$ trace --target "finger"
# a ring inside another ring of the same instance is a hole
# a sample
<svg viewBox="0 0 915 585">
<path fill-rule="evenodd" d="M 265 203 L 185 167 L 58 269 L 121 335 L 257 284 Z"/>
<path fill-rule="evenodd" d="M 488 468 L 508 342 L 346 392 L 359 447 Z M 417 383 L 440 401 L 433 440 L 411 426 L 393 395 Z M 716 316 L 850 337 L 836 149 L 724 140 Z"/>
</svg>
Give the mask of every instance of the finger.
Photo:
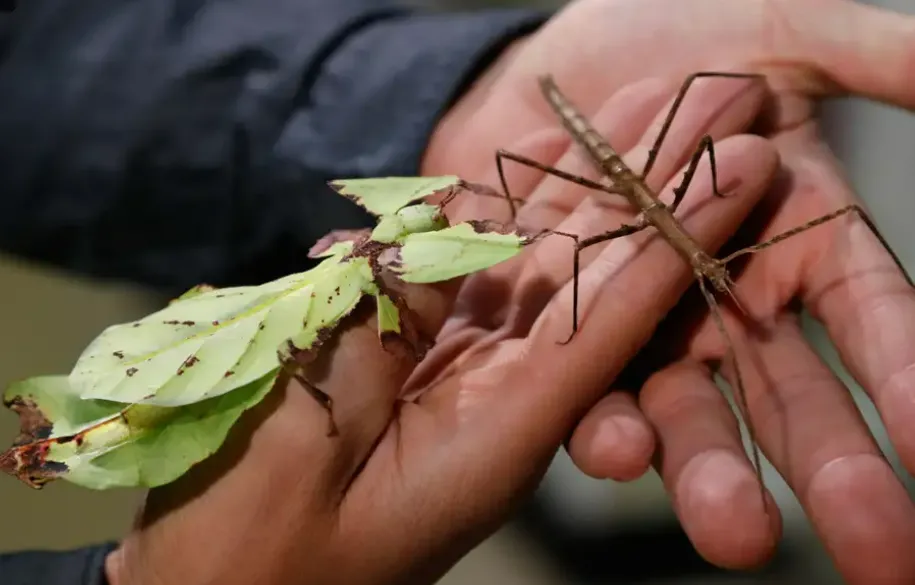
<svg viewBox="0 0 915 585">
<path fill-rule="evenodd" d="M 915 471 L 915 433 L 911 424 L 915 417 L 915 347 L 915 292 L 904 281 L 883 250 L 856 220 L 855 224 L 848 226 L 847 236 L 851 248 L 845 256 L 845 264 L 840 264 L 837 251 L 823 267 L 808 296 L 815 316 L 822 320 L 846 367 L 874 402 L 905 467 L 911 472 Z"/>
<path fill-rule="evenodd" d="M 810 313 L 823 323 L 845 366 L 874 402 L 903 463 L 910 472 L 915 472 L 915 435 L 910 421 L 915 420 L 915 402 L 911 398 L 915 390 L 915 292 L 897 267 L 891 255 L 859 217 L 848 215 L 792 238 L 751 258 L 740 281 L 740 290 L 752 291 L 757 300 L 756 310 L 767 315 L 775 312 L 794 295 L 799 283 L 801 297 Z M 789 165 L 803 165 L 795 174 L 806 179 L 816 194 L 831 204 L 806 206 L 799 201 L 791 203 L 801 212 L 789 214 L 765 235 L 799 225 L 823 213 L 857 201 L 827 150 L 814 147 L 814 137 L 802 135 L 780 140 Z M 788 264 L 785 258 L 795 259 Z"/>
<path fill-rule="evenodd" d="M 786 1 L 763 3 L 769 12 L 778 12 L 777 16 L 769 16 L 773 29 L 766 32 L 769 39 L 778 39 L 778 43 L 769 42 L 774 54 L 758 65 L 765 72 L 770 62 L 810 63 L 805 72 L 810 76 L 806 79 L 795 79 L 795 86 L 817 93 L 852 93 L 909 108 L 915 107 L 915 88 L 901 80 L 907 79 L 915 62 L 915 18 L 893 11 L 850 0 L 814 0 L 805 2 Z M 769 68 L 784 74 L 784 68 L 776 65 Z"/>
<path fill-rule="evenodd" d="M 915 508 L 870 434 L 847 390 L 807 343 L 794 317 L 778 320 L 764 338 L 751 338 L 746 350 L 738 348 L 738 357 L 747 390 L 749 407 L 759 443 L 769 459 L 794 491 L 842 574 L 852 584 L 892 583 L 911 582 L 915 577 L 915 563 L 907 545 L 915 536 Z"/>
<path fill-rule="evenodd" d="M 597 479 L 612 479 L 618 481 L 629 481 L 640 478 L 650 467 L 655 448 L 654 430 L 640 409 L 633 394 L 627 392 L 615 391 L 601 399 L 587 414 L 577 426 L 569 442 L 568 451 L 574 463 L 585 473 Z"/>
<path fill-rule="evenodd" d="M 905 549 L 898 544 L 915 537 L 915 509 L 873 440 L 855 405 L 841 384 L 807 344 L 794 318 L 782 318 L 766 331 L 766 339 L 752 339 L 747 347 L 741 340 L 736 345 L 756 437 L 767 456 L 795 492 L 840 570 L 850 583 L 894 583 L 896 577 L 905 576 L 904 582 L 911 581 L 915 570 Z M 719 358 L 725 350 L 713 327 L 707 323 L 692 346 L 691 353 L 696 359 Z M 879 530 L 867 530 L 866 526 L 880 526 Z"/>
<path fill-rule="evenodd" d="M 768 494 L 768 513 L 761 500 L 755 473 L 745 453 L 736 420 L 727 402 L 710 378 L 708 370 L 696 362 L 684 361 L 668 367 L 649 378 L 640 393 L 640 407 L 657 432 L 660 456 L 656 465 L 672 500 L 683 527 L 699 553 L 710 562 L 723 567 L 744 568 L 760 564 L 774 553 L 780 534 L 780 516 L 773 500 Z"/>
</svg>

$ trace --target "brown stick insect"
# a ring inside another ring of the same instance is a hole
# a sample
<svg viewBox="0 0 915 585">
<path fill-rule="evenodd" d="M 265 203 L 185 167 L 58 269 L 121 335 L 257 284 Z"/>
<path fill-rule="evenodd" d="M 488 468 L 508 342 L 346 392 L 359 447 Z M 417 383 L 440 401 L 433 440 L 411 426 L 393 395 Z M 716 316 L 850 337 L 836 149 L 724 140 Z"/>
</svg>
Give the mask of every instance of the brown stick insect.
<svg viewBox="0 0 915 585">
<path fill-rule="evenodd" d="M 507 159 L 592 189 L 622 195 L 640 214 L 635 222 L 579 241 L 575 247 L 573 282 L 573 324 L 571 336 L 560 344 L 568 344 L 578 331 L 578 298 L 579 258 L 581 250 L 597 244 L 638 232 L 648 227 L 654 227 L 691 267 L 715 324 L 726 344 L 733 371 L 737 397 L 745 419 L 753 454 L 753 462 L 766 505 L 759 449 L 750 417 L 745 388 L 735 354 L 733 341 L 726 328 L 718 303 L 709 287 L 732 298 L 738 308 L 743 310 L 732 290 L 734 283 L 726 267 L 730 261 L 740 256 L 758 252 L 777 243 L 850 213 L 858 214 L 890 254 L 910 286 L 915 286 L 900 261 L 874 223 L 858 204 L 848 205 L 781 233 L 766 241 L 740 249 L 720 259 L 714 258 L 704 251 L 673 214 L 682 200 L 704 152 L 708 151 L 713 192 L 715 196 L 723 197 L 717 186 L 717 170 L 713 142 L 709 135 L 703 136 L 692 156 L 679 186 L 674 189 L 674 200 L 670 205 L 664 204 L 646 183 L 646 178 L 656 161 L 660 147 L 691 84 L 699 78 L 722 78 L 763 80 L 761 73 L 693 72 L 682 84 L 648 155 L 643 172 L 638 174 L 625 164 L 620 155 L 558 88 L 550 75 L 540 78 L 540 87 L 545 98 L 575 142 L 584 149 L 594 165 L 612 184 L 607 185 L 554 168 L 532 159 L 503 150 L 496 151 L 496 161 L 503 190 L 508 194 L 508 187 L 504 175 L 503 160 Z"/>
</svg>

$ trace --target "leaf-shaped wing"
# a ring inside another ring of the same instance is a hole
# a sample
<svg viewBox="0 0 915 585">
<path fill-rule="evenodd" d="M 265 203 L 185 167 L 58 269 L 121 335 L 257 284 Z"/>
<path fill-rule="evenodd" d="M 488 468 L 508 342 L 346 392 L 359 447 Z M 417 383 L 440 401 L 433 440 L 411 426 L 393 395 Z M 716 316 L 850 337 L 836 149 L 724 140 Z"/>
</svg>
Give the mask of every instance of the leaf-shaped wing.
<svg viewBox="0 0 915 585">
<path fill-rule="evenodd" d="M 490 225 L 482 222 L 464 222 L 442 230 L 412 234 L 405 237 L 396 258 L 386 264 L 402 281 L 414 283 L 425 283 L 438 282 L 465 275 L 488 268 L 511 258 L 518 254 L 529 241 L 527 237 L 514 232 L 501 233 L 497 231 L 489 231 Z"/>
<path fill-rule="evenodd" d="M 460 187 L 464 183 L 456 176 L 439 176 L 437 177 L 394 177 L 351 179 L 330 181 L 329 185 L 345 197 L 359 205 L 374 215 L 379 217 L 392 214 L 411 203 L 442 191 Z"/>
<path fill-rule="evenodd" d="M 117 487 L 155 487 L 173 481 L 185 473 L 190 467 L 214 453 L 222 444 L 231 428 L 244 411 L 260 402 L 273 385 L 277 374 L 273 372 L 230 393 L 194 404 L 175 408 L 144 405 L 127 405 L 105 401 L 80 399 L 68 388 L 67 376 L 48 376 L 29 379 L 10 386 L 4 396 L 4 404 L 20 415 L 21 433 L 10 449 L 0 454 L 0 468 L 34 487 L 40 487 L 49 481 L 60 478 L 91 489 L 105 489 Z"/>
<path fill-rule="evenodd" d="M 296 349 L 306 352 L 315 352 L 341 320 L 353 311 L 364 294 L 375 294 L 377 291 L 371 266 L 368 259 L 364 257 L 356 257 L 340 263 L 333 279 L 324 279 L 315 282 L 315 298 L 310 306 L 303 325 L 289 340 Z"/>
<path fill-rule="evenodd" d="M 356 296 L 343 300 L 343 304 L 355 305 L 361 295 L 358 288 L 372 275 L 366 259 L 344 263 L 332 257 L 310 271 L 293 275 L 259 286 L 226 288 L 201 293 L 176 302 L 138 321 L 109 327 L 84 350 L 69 377 L 71 387 L 80 397 L 127 403 L 144 403 L 165 406 L 178 406 L 217 396 L 254 381 L 278 366 L 277 350 L 290 338 L 303 343 L 316 337 L 314 330 L 333 323 L 333 310 L 339 306 L 343 289 Z M 355 294 L 346 283 L 357 284 Z M 295 344 L 303 349 L 310 346 Z"/>
</svg>

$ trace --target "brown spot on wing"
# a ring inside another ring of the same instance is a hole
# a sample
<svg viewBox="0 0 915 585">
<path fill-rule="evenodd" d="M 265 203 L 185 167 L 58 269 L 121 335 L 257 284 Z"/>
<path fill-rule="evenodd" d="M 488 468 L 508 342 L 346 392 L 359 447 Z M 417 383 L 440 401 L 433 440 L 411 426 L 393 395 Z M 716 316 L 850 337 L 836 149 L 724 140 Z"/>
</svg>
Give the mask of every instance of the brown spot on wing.
<svg viewBox="0 0 915 585">
<path fill-rule="evenodd" d="M 185 370 L 193 366 L 200 361 L 198 357 L 192 354 L 181 364 L 176 372 L 178 376 L 183 375 Z"/>
</svg>

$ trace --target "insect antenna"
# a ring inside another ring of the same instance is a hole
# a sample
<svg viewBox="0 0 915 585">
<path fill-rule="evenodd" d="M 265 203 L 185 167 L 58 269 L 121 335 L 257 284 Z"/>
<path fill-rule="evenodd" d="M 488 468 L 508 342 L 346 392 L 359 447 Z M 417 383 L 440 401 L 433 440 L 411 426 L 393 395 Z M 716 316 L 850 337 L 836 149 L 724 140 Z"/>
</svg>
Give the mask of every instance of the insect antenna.
<svg viewBox="0 0 915 585">
<path fill-rule="evenodd" d="M 725 272 L 726 277 L 724 283 L 726 293 L 732 301 L 737 309 L 746 317 L 750 317 L 749 313 L 742 304 L 734 291 L 736 284 L 727 272 Z"/>
</svg>

